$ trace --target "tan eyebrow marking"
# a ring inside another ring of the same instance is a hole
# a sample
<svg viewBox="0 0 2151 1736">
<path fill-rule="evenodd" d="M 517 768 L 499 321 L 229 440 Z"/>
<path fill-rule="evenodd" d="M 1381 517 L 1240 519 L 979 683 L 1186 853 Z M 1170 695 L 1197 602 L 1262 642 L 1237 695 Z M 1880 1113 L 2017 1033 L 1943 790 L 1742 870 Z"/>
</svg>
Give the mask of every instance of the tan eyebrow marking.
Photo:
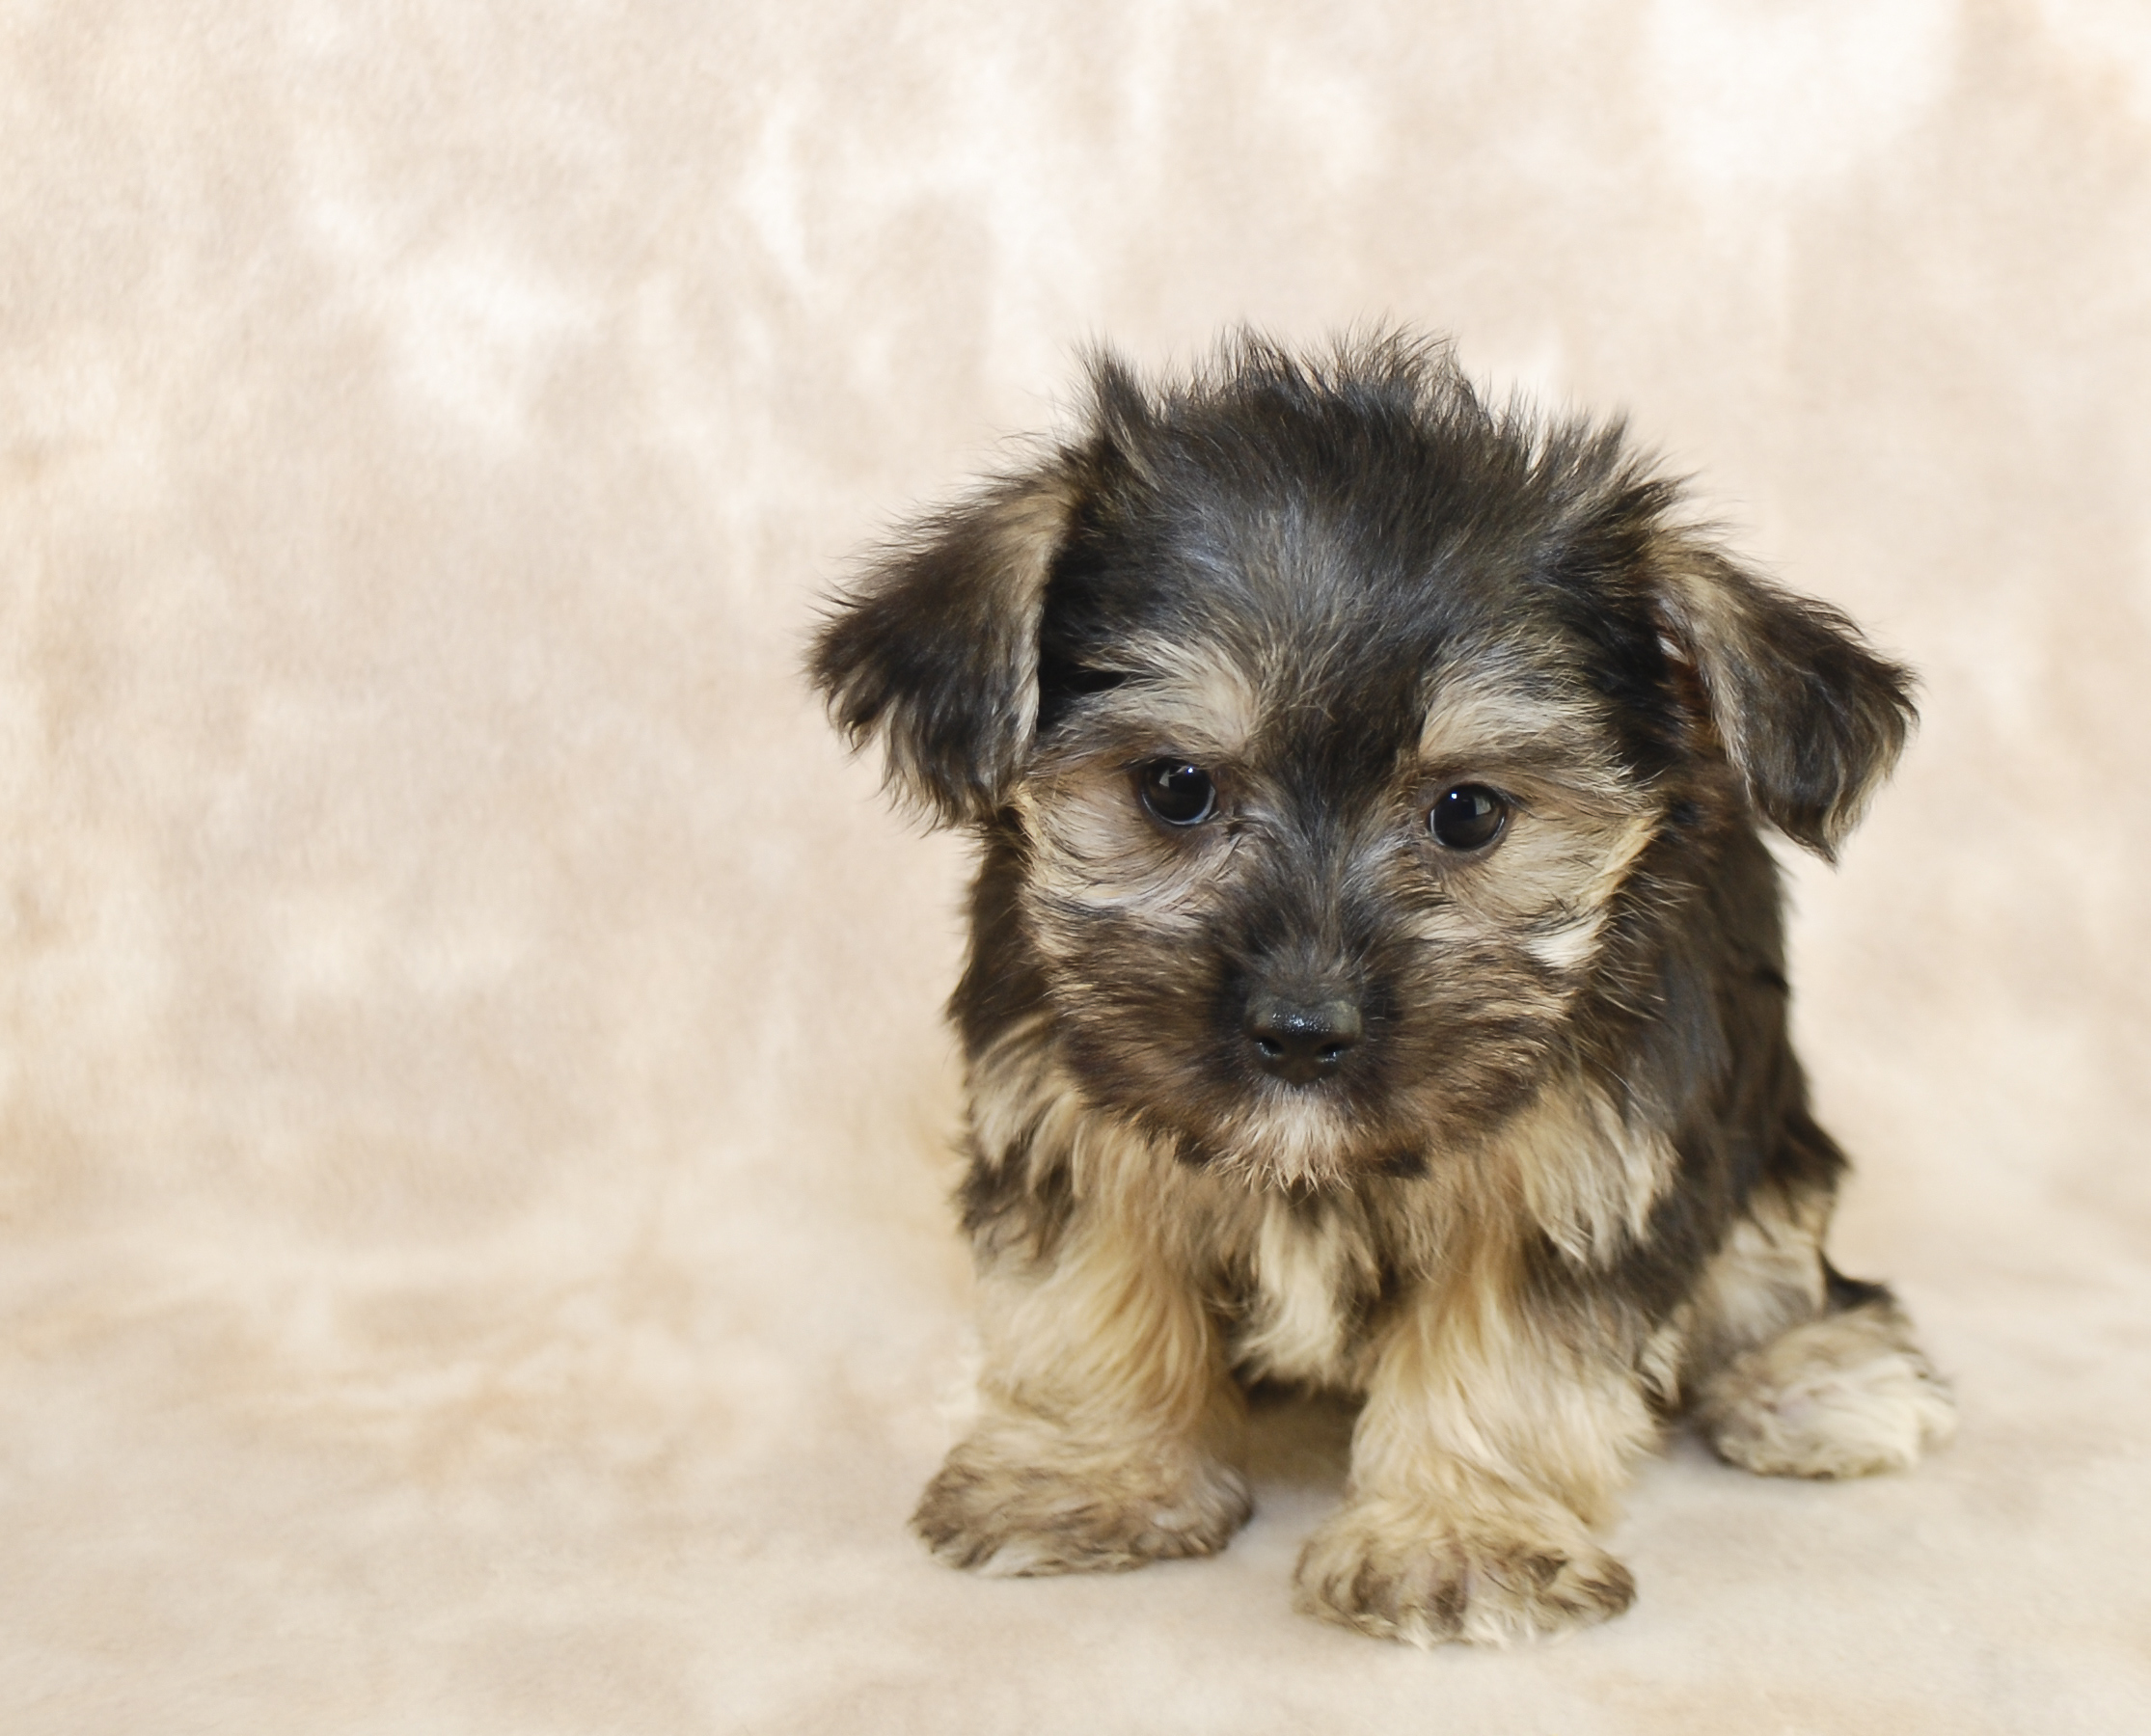
<svg viewBox="0 0 2151 1736">
<path fill-rule="evenodd" d="M 1131 679 L 1102 697 L 1095 714 L 1101 728 L 1122 738 L 1141 738 L 1158 749 L 1184 753 L 1197 761 L 1223 761 L 1242 756 L 1255 736 L 1261 719 L 1261 698 L 1251 678 L 1234 663 L 1214 657 L 1203 657 L 1173 641 L 1145 637 L 1123 647 L 1115 662 L 1127 667 Z"/>
<path fill-rule="evenodd" d="M 1593 708 L 1580 696 L 1529 692 L 1500 678 L 1504 672 L 1497 666 L 1483 676 L 1464 675 L 1442 682 L 1427 713 L 1418 746 L 1419 757 L 1427 763 L 1492 757 L 1523 751 L 1541 753 L 1550 747 L 1596 758 L 1600 741 Z"/>
</svg>

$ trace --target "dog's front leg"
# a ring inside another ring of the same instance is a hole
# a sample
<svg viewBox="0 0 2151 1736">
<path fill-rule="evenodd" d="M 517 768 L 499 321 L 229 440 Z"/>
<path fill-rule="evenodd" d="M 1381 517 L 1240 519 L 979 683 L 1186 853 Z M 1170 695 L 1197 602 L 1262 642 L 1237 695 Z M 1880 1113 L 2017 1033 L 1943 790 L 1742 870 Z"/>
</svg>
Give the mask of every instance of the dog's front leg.
<svg viewBox="0 0 2151 1736">
<path fill-rule="evenodd" d="M 1609 1518 L 1631 1463 L 1656 1431 L 1630 1364 L 1586 1314 L 1567 1318 L 1524 1297 L 1507 1275 L 1480 1272 L 1425 1282 L 1403 1301 L 1374 1345 L 1368 1397 L 1356 1429 L 1346 1505 L 1308 1541 L 1296 1569 L 1300 1608 L 1374 1635 L 1426 1644 L 1448 1641 L 1501 1643 L 1601 1621 L 1624 1610 L 1634 1594 L 1630 1574 L 1595 1543 L 1591 1529 Z"/>
<path fill-rule="evenodd" d="M 986 1356 L 979 1385 L 981 1417 L 928 1486 L 912 1523 L 937 1555 L 956 1564 L 999 1575 L 1132 1568 L 1155 1559 L 1211 1554 L 1222 1547 L 1252 1511 L 1244 1477 L 1229 1461 L 1240 1421 L 1241 1401 L 1223 1366 L 1217 1333 L 1199 1293 L 1134 1227 L 1093 1218 L 1074 1224 L 1050 1259 L 1038 1262 L 1011 1250 L 990 1255 L 981 1278 L 980 1323 Z"/>
</svg>

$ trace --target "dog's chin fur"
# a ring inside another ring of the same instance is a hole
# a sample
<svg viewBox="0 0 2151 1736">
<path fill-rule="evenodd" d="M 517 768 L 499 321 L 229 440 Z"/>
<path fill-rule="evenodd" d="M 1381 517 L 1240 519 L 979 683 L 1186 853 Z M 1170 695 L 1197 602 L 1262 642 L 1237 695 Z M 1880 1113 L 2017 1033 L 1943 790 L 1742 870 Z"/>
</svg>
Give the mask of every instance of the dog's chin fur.
<svg viewBox="0 0 2151 1736">
<path fill-rule="evenodd" d="M 1762 827 L 1829 857 L 1892 763 L 1913 719 L 1908 679 L 1831 610 L 1776 591 L 1674 515 L 1678 493 L 1610 428 L 1488 410 L 1437 345 L 1386 337 L 1312 359 L 1244 338 L 1204 375 L 1154 390 L 1102 359 L 1080 433 L 897 542 L 837 605 L 815 646 L 814 675 L 854 741 L 880 738 L 898 792 L 981 842 L 967 965 L 951 1006 L 967 1061 L 969 1166 L 960 1203 L 980 1270 L 981 1417 L 927 1490 L 914 1524 L 944 1560 L 1007 1574 L 1120 1567 L 1221 1549 L 1250 1509 L 1236 1446 L 1245 1380 L 1277 1377 L 1362 1395 L 1346 1506 L 1311 1538 L 1297 1570 L 1300 1608 L 1368 1633 L 1424 1643 L 1547 1635 L 1620 1613 L 1634 1586 L 1594 1538 L 1663 1419 L 1687 1408 L 1723 1456 L 1759 1472 L 1827 1478 L 1906 1466 L 1949 1433 L 1949 1397 L 1886 1289 L 1837 1275 L 1821 1249 L 1844 1157 L 1812 1118 L 1788 1037 L 1778 879 Z"/>
<path fill-rule="evenodd" d="M 1424 1144 L 1402 1140 L 1370 1142 L 1355 1135 L 1334 1104 L 1288 1099 L 1255 1104 L 1241 1123 L 1198 1132 L 1166 1132 L 1179 1160 L 1255 1189 L 1275 1191 L 1297 1197 L 1350 1185 L 1374 1176 L 1404 1176 L 1424 1173 L 1428 1159 Z"/>
</svg>

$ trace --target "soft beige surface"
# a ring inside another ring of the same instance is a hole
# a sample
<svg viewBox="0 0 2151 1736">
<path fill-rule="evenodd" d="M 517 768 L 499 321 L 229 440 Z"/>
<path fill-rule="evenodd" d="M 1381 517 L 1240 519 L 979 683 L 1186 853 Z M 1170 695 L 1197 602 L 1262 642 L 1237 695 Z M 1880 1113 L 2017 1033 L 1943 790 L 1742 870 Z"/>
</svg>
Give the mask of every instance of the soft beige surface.
<svg viewBox="0 0 2151 1736">
<path fill-rule="evenodd" d="M 0 1730 L 29 1732 L 1017 1731 L 2117 1732 L 2151 1730 L 2151 14 L 2136 0 L 1628 0 L 1604 4 L 419 4 L 9 2 L 0 8 Z M 1482 376 L 1631 413 L 1783 578 L 1842 602 L 1927 675 L 1925 731 L 1839 875 L 1799 869 L 1801 1017 L 1824 1111 L 1865 1161 L 1838 1236 L 1843 1264 L 1898 1280 L 1964 1397 L 1960 1445 L 1913 1478 L 1829 1488 L 1754 1481 L 1678 1443 L 1645 1477 L 1620 1538 L 1643 1595 L 1623 1621 L 1536 1654 L 1419 1656 L 1292 1617 L 1290 1560 L 1339 1482 L 1335 1418 L 1270 1418 L 1261 1517 L 1223 1559 L 1093 1582 L 979 1583 L 932 1565 L 902 1529 L 960 1386 L 968 1274 L 943 1206 L 960 848 L 909 834 L 834 746 L 795 678 L 813 600 L 858 544 L 1052 417 L 1076 344 L 1103 334 L 1156 363 L 1244 316 L 1298 337 L 1384 314 L 1455 330 Z"/>
</svg>

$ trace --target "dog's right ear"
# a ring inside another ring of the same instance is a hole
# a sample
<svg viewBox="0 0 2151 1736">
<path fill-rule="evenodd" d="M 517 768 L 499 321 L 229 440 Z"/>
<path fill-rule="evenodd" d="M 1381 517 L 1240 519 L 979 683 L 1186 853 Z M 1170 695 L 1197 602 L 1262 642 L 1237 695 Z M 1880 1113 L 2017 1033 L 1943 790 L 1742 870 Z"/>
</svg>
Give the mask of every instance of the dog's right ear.
<svg viewBox="0 0 2151 1736">
<path fill-rule="evenodd" d="M 879 557 L 841 597 L 814 640 L 808 666 L 836 724 L 856 747 L 879 734 L 885 746 L 888 783 L 945 825 L 985 821 L 1002 804 L 1030 748 L 1038 709 L 1039 627 L 1047 582 L 1076 511 L 1076 483 L 1059 466 L 994 482 L 969 501 L 923 521 Z"/>
</svg>

